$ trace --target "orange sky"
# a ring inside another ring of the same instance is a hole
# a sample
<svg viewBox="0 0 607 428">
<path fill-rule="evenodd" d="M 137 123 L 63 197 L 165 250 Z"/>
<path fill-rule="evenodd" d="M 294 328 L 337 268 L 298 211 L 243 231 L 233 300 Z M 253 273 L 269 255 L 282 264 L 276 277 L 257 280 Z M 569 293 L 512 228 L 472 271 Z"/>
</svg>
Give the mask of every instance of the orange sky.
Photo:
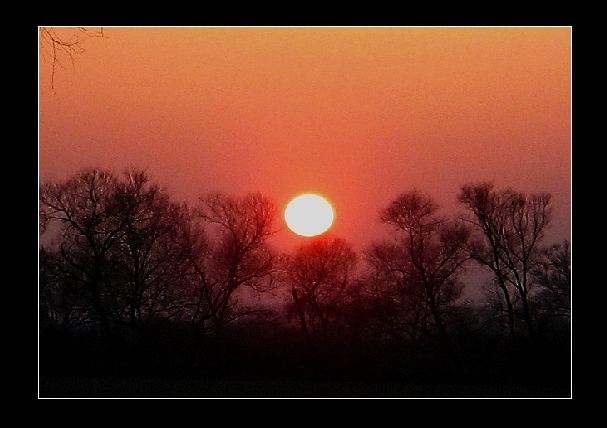
<svg viewBox="0 0 607 428">
<path fill-rule="evenodd" d="M 120 171 L 128 165 L 144 167 L 179 200 L 193 201 L 199 194 L 216 189 L 234 194 L 258 190 L 273 198 L 282 208 L 291 196 L 307 191 L 321 193 L 334 203 L 337 219 L 332 231 L 362 249 L 381 228 L 376 212 L 400 192 L 416 188 L 431 194 L 447 210 L 454 208 L 459 187 L 468 181 L 494 180 L 496 184 L 528 191 L 548 191 L 554 195 L 555 217 L 549 239 L 567 239 L 570 228 L 570 28 L 116 28 L 108 27 L 102 39 L 87 39 L 73 66 L 64 58 L 64 67 L 56 70 L 54 93 L 50 86 L 51 64 L 44 50 L 40 62 L 40 180 L 64 178 L 89 165 Z M 277 245 L 287 248 L 301 240 L 285 230 L 276 238 Z"/>
</svg>

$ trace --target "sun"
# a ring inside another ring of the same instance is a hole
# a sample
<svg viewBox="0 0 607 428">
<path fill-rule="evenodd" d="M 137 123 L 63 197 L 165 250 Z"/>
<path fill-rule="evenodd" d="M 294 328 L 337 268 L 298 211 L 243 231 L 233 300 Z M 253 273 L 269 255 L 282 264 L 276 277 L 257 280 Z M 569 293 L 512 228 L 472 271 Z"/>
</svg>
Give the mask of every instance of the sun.
<svg viewBox="0 0 607 428">
<path fill-rule="evenodd" d="M 297 196 L 290 201 L 285 209 L 284 216 L 287 226 L 295 233 L 299 235 L 308 237 L 320 235 L 330 228 L 334 219 L 334 211 L 330 203 L 323 197 L 316 194 L 308 193 Z"/>
</svg>

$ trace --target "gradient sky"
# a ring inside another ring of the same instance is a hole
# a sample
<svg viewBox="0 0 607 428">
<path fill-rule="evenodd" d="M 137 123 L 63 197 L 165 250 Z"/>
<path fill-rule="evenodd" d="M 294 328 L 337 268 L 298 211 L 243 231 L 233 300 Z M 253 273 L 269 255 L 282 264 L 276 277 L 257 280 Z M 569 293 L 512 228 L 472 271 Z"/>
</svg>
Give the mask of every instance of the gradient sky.
<svg viewBox="0 0 607 428">
<path fill-rule="evenodd" d="M 401 192 L 416 188 L 431 195 L 449 212 L 454 212 L 459 187 L 466 182 L 485 180 L 527 191 L 546 191 L 554 194 L 554 221 L 548 240 L 564 239 L 570 236 L 570 130 L 571 28 L 119 28 L 104 28 L 105 37 L 87 39 L 72 65 L 66 57 L 56 71 L 54 92 L 50 85 L 51 65 L 47 51 L 40 52 L 40 180 L 67 178 L 81 168 L 93 166 L 119 171 L 130 165 L 144 168 L 177 199 L 193 202 L 202 193 L 215 190 L 239 194 L 259 190 L 284 207 L 291 196 L 310 191 L 325 195 L 334 205 L 337 217 L 332 231 L 362 250 L 383 228 L 378 221 L 378 210 Z M 303 240 L 284 230 L 275 239 L 276 246 L 287 249 Z"/>
</svg>

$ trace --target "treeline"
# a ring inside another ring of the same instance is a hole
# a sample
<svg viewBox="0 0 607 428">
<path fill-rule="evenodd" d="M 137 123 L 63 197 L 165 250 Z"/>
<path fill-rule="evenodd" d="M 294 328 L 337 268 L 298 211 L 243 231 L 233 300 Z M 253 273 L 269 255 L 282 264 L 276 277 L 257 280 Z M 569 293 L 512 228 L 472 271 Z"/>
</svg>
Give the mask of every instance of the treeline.
<svg viewBox="0 0 607 428">
<path fill-rule="evenodd" d="M 466 184 L 457 197 L 464 214 L 450 218 L 439 214 L 439 207 L 430 197 L 415 190 L 399 195 L 380 211 L 379 220 L 393 233 L 390 240 L 375 243 L 358 255 L 345 240 L 329 234 L 314 238 L 291 254 L 279 254 L 267 242 L 277 230 L 277 209 L 271 200 L 260 194 L 233 196 L 216 193 L 201 196 L 195 207 L 175 201 L 143 171 L 130 170 L 119 176 L 105 170 L 88 169 L 63 182 L 44 183 L 40 190 L 40 231 L 53 236 L 40 249 L 40 307 L 41 369 L 43 375 L 108 373 L 126 375 L 150 372 L 201 374 L 209 376 L 321 376 L 410 378 L 424 374 L 424 380 L 453 376 L 460 381 L 491 378 L 546 381 L 555 370 L 568 379 L 570 323 L 570 243 L 546 245 L 543 238 L 551 217 L 551 202 L 549 194 L 528 194 L 510 189 L 497 189 L 490 183 Z M 462 272 L 476 264 L 491 274 L 491 282 L 483 286 L 485 301 L 477 306 L 462 301 Z M 244 288 L 253 293 L 278 293 L 285 303 L 280 310 L 257 305 L 239 295 Z"/>
</svg>

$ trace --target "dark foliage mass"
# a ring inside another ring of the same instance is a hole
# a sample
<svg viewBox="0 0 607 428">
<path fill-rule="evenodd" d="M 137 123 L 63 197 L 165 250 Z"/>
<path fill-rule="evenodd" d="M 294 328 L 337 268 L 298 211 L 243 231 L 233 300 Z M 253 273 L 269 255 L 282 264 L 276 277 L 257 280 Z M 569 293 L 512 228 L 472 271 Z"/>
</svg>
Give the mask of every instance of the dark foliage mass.
<svg viewBox="0 0 607 428">
<path fill-rule="evenodd" d="M 458 197 L 463 213 L 451 218 L 441 215 L 437 204 L 428 196 L 415 190 L 397 196 L 379 212 L 379 220 L 392 232 L 389 240 L 374 243 L 358 255 L 345 240 L 328 234 L 313 239 L 290 254 L 279 254 L 267 244 L 275 230 L 276 206 L 262 194 L 231 196 L 219 193 L 203 195 L 193 208 L 175 201 L 143 171 L 129 170 L 120 175 L 90 168 L 63 182 L 44 183 L 40 191 L 40 227 L 44 238 L 40 250 L 40 374 L 43 379 L 197 379 L 204 382 L 273 381 L 393 382 L 417 385 L 491 385 L 498 388 L 487 393 L 481 386 L 477 395 L 492 395 L 516 386 L 560 387 L 568 395 L 570 372 L 570 247 L 567 241 L 550 245 L 544 243 L 544 233 L 550 222 L 550 196 L 495 188 L 491 183 L 464 184 Z M 491 280 L 483 286 L 484 300 L 473 304 L 461 298 L 465 285 L 462 274 L 475 265 L 491 273 Z"/>
</svg>

